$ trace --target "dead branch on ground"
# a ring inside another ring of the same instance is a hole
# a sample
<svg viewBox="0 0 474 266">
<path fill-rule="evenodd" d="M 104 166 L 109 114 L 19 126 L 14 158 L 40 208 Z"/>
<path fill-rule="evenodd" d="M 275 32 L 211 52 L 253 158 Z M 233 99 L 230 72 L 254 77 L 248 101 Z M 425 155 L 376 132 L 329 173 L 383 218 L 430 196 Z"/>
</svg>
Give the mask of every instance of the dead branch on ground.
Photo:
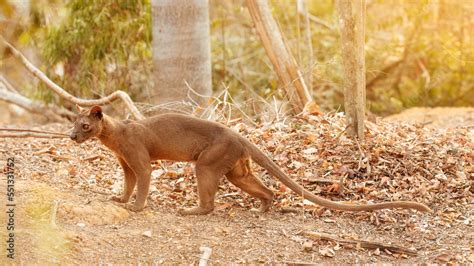
<svg viewBox="0 0 474 266">
<path fill-rule="evenodd" d="M 341 238 L 335 235 L 324 233 L 312 231 L 303 231 L 301 234 L 312 239 L 317 240 L 321 240 L 332 241 L 344 245 L 354 248 L 362 248 L 373 249 L 388 250 L 389 252 L 396 253 L 411 255 L 417 255 L 417 252 L 415 250 L 393 245 L 386 244 L 378 242 L 363 240 L 359 240 L 347 239 Z"/>
<path fill-rule="evenodd" d="M 0 138 L 26 138 L 30 137 L 37 138 L 67 138 L 68 136 L 46 134 L 42 134 L 29 132 L 22 132 L 20 133 L 6 133 L 4 134 L 0 133 Z"/>
<path fill-rule="evenodd" d="M 0 128 L 0 131 L 14 132 L 12 133 L 0 133 L 0 138 L 25 138 L 29 137 L 40 138 L 65 138 L 69 137 L 68 134 L 56 132 L 37 130 L 26 129 L 8 128 Z"/>
<path fill-rule="evenodd" d="M 48 131 L 38 130 L 27 129 L 9 128 L 0 128 L 0 131 L 4 131 L 19 132 L 30 132 L 35 133 L 48 134 L 62 136 L 68 136 L 68 135 L 64 133 Z"/>
<path fill-rule="evenodd" d="M 30 99 L 22 95 L 1 76 L 0 77 L 0 100 L 16 105 L 32 113 L 42 115 L 53 121 L 62 122 L 69 120 L 72 120 L 75 115 L 74 113 L 64 108 L 52 105 L 47 105 L 43 103 L 36 101 Z"/>
</svg>

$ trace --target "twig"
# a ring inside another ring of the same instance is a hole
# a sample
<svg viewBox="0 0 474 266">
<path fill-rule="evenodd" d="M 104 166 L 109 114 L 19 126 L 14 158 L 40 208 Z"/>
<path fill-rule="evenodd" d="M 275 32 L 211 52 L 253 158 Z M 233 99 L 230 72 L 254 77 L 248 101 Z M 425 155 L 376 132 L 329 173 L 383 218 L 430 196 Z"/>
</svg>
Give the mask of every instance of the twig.
<svg viewBox="0 0 474 266">
<path fill-rule="evenodd" d="M 350 124 L 347 124 L 344 129 L 345 130 L 340 131 L 333 139 L 333 140 L 337 140 L 341 137 L 343 133 L 347 131 L 347 130 L 350 126 Z"/>
<path fill-rule="evenodd" d="M 337 183 L 340 181 L 328 179 L 309 179 L 308 182 L 311 183 L 317 183 L 330 184 Z"/>
<path fill-rule="evenodd" d="M 5 85 L 6 89 L 10 91 L 15 93 L 19 93 L 19 91 L 13 87 L 13 85 L 2 75 L 0 75 L 0 82 L 1 82 Z"/>
<path fill-rule="evenodd" d="M 5 131 L 22 132 L 29 132 L 36 133 L 49 134 L 61 136 L 65 136 L 67 137 L 68 135 L 64 133 L 54 132 L 49 131 L 35 130 L 27 129 L 9 128 L 0 128 L 0 131 Z"/>
<path fill-rule="evenodd" d="M 42 72 L 30 62 L 24 55 L 8 42 L 0 35 L 0 39 L 3 43 L 12 53 L 15 57 L 19 59 L 28 70 L 35 76 L 42 81 L 55 93 L 66 100 L 79 105 L 83 106 L 87 106 L 100 105 L 112 102 L 120 98 L 131 112 L 133 116 L 137 119 L 143 119 L 145 118 L 138 109 L 133 102 L 128 94 L 123 91 L 118 90 L 107 96 L 99 99 L 90 100 L 78 98 L 70 94 L 50 79 Z"/>
<path fill-rule="evenodd" d="M 51 212 L 51 224 L 53 228 L 56 228 L 57 227 L 56 220 L 57 211 L 59 203 L 59 201 L 58 200 L 54 200 L 53 203 L 53 208 Z"/>
<path fill-rule="evenodd" d="M 323 240 L 336 242 L 345 245 L 352 247 L 357 247 L 370 249 L 374 249 L 387 250 L 391 252 L 396 253 L 411 255 L 417 255 L 417 251 L 415 250 L 393 245 L 390 245 L 378 242 L 363 240 L 344 239 L 331 234 L 324 233 L 311 231 L 303 231 L 301 234 L 312 239 L 319 240 Z"/>
<path fill-rule="evenodd" d="M 359 171 L 362 167 L 362 163 L 365 157 L 366 157 L 364 152 L 363 152 L 361 147 L 357 138 L 355 138 L 355 141 L 357 145 L 360 155 L 359 158 L 357 171 Z"/>
<path fill-rule="evenodd" d="M 327 22 L 319 18 L 314 15 L 310 14 L 308 14 L 309 20 L 310 20 L 315 23 L 323 26 L 331 30 L 334 30 L 335 28 L 335 26 L 331 25 Z"/>
<path fill-rule="evenodd" d="M 10 133 L 0 134 L 0 138 L 25 138 L 29 137 L 40 138 L 66 138 L 69 136 L 65 135 L 60 135 L 42 134 L 30 132 L 21 132 L 19 133 Z"/>
<path fill-rule="evenodd" d="M 94 155 L 84 158 L 83 161 L 93 161 L 99 158 L 103 158 L 103 156 L 99 154 L 98 155 Z"/>
</svg>

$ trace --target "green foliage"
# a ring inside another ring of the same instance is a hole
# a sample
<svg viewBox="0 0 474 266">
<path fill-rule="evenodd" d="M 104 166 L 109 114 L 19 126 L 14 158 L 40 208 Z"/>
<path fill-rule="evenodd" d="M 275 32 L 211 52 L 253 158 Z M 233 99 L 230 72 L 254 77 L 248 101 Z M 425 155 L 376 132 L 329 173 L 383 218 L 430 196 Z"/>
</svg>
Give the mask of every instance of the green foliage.
<svg viewBox="0 0 474 266">
<path fill-rule="evenodd" d="M 47 25 L 44 34 L 44 40 L 41 45 L 43 57 L 46 61 L 49 76 L 69 91 L 80 97 L 92 97 L 107 94 L 119 89 L 131 92 L 133 96 L 137 95 L 148 85 L 146 76 L 150 73 L 151 46 L 151 18 L 149 0 L 72 0 L 67 3 L 66 7 L 67 13 L 58 25 Z M 62 67 L 65 75 L 59 75 L 52 69 Z"/>
</svg>

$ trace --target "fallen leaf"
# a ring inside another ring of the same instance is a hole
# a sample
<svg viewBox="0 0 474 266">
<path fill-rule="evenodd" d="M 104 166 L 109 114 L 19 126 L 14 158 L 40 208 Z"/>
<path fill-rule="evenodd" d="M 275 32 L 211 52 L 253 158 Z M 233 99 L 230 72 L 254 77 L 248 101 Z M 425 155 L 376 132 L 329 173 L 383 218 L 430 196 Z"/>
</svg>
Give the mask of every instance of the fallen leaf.
<svg viewBox="0 0 474 266">
<path fill-rule="evenodd" d="M 331 257 L 331 258 L 335 256 L 335 251 L 333 249 L 326 247 L 322 248 L 319 249 L 319 254 L 326 257 Z"/>
</svg>

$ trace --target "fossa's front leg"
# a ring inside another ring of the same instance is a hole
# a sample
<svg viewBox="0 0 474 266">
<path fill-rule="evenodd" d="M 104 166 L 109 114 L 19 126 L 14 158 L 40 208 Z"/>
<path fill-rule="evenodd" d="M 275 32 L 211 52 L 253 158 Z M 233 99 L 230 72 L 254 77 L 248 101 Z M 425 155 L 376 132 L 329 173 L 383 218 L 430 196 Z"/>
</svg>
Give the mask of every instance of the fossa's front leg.
<svg viewBox="0 0 474 266">
<path fill-rule="evenodd" d="M 122 158 L 118 158 L 120 164 L 124 172 L 124 181 L 123 179 L 124 184 L 123 191 L 121 196 L 114 196 L 113 195 L 112 200 L 122 203 L 127 203 L 129 200 L 132 194 L 137 182 L 137 179 L 134 172 L 133 171 Z"/>
<path fill-rule="evenodd" d="M 136 198 L 134 205 L 130 209 L 133 211 L 139 211 L 145 208 L 146 202 L 148 196 L 152 170 L 150 158 L 148 154 L 145 149 L 142 150 L 136 149 L 137 152 L 125 159 L 127 164 L 132 171 L 136 178 L 137 189 Z"/>
</svg>

